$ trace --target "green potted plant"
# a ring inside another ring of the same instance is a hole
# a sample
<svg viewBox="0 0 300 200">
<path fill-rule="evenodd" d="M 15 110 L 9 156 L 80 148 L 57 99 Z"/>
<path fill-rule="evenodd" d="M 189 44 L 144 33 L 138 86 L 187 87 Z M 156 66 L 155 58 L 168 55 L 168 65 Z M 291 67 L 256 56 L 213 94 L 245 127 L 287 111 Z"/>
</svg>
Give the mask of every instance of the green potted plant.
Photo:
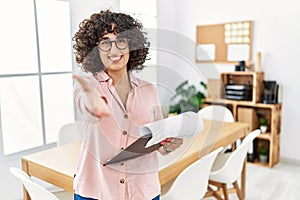
<svg viewBox="0 0 300 200">
<path fill-rule="evenodd" d="M 260 117 L 259 120 L 260 129 L 262 133 L 265 133 L 267 130 L 268 120 L 264 117 Z"/>
<path fill-rule="evenodd" d="M 258 154 L 260 163 L 261 162 L 267 162 L 268 156 L 268 148 L 264 146 L 262 146 L 258 148 Z"/>
<path fill-rule="evenodd" d="M 197 90 L 196 86 L 192 85 L 189 84 L 188 79 L 177 86 L 175 90 L 175 95 L 170 99 L 174 102 L 175 100 L 175 103 L 170 105 L 169 109 L 169 113 L 177 113 L 177 114 L 188 111 L 192 111 L 197 112 L 200 108 L 203 103 L 203 99 L 206 97 L 205 92 L 207 88 L 207 86 L 204 82 L 200 81 L 200 86 L 203 90 Z"/>
</svg>

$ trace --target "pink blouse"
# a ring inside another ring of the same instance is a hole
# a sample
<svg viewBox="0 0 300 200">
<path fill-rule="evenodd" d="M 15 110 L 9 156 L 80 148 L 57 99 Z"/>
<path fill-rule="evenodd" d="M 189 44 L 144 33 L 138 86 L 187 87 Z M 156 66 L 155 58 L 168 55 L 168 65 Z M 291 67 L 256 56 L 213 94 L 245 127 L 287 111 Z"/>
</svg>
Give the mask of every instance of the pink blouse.
<svg viewBox="0 0 300 200">
<path fill-rule="evenodd" d="M 135 141 L 139 136 L 139 127 L 144 124 L 161 119 L 162 115 L 157 91 L 154 85 L 136 78 L 130 73 L 130 80 L 132 88 L 128 95 L 126 105 L 124 106 L 116 91 L 115 87 L 112 84 L 112 80 L 104 71 L 95 76 L 85 76 L 85 80 L 103 96 L 107 99 L 108 105 L 111 110 L 111 115 L 107 117 L 96 118 L 85 109 L 85 96 L 80 85 L 75 82 L 74 91 L 74 96 L 75 102 L 79 111 L 86 120 L 85 127 L 85 135 L 76 171 L 76 175 L 74 179 L 74 187 L 75 193 L 85 197 L 93 198 L 101 200 L 150 200 L 160 194 L 160 185 L 158 177 L 158 160 L 156 152 L 130 160 L 105 166 L 102 164 Z"/>
</svg>

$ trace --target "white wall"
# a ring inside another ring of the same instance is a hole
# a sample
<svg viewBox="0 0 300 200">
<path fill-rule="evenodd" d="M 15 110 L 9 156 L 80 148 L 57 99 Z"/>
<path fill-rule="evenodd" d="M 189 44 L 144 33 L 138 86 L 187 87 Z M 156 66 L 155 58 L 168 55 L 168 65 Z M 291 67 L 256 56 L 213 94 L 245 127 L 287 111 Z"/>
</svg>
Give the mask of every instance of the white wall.
<svg viewBox="0 0 300 200">
<path fill-rule="evenodd" d="M 287 159 L 300 160 L 300 147 L 299 143 L 300 139 L 299 129 L 297 124 L 300 119 L 300 104 L 298 103 L 300 98 L 300 90 L 296 87 L 300 85 L 300 78 L 298 78 L 300 70 L 299 48 L 300 44 L 300 2 L 296 0 L 264 0 L 266 1 L 254 0 L 243 1 L 237 0 L 213 0 L 209 1 L 199 0 L 187 0 L 183 1 L 175 0 L 166 0 L 162 1 L 158 1 L 158 19 L 159 27 L 172 30 L 189 38 L 194 42 L 196 37 L 196 25 L 210 24 L 227 22 L 245 20 L 254 20 L 253 47 L 253 56 L 258 51 L 262 51 L 262 67 L 265 73 L 265 80 L 276 80 L 282 87 L 282 118 L 281 145 L 280 150 L 281 156 Z M 183 68 L 182 64 L 177 64 L 177 62 L 170 62 L 170 59 L 161 53 L 158 57 L 159 62 L 164 63 L 168 63 L 175 68 Z M 232 66 L 217 66 L 217 70 L 227 71 L 233 69 Z M 167 78 L 166 73 L 159 78 Z M 173 41 L 176 46 L 179 41 Z M 208 66 L 202 66 L 206 71 Z"/>
<path fill-rule="evenodd" d="M 79 27 L 79 23 L 83 20 L 90 17 L 91 14 L 98 12 L 103 9 L 118 10 L 119 10 L 119 0 L 83 0 L 85 1 L 79 0 L 70 0 L 71 17 L 72 31 L 72 36 L 77 31 Z"/>
</svg>

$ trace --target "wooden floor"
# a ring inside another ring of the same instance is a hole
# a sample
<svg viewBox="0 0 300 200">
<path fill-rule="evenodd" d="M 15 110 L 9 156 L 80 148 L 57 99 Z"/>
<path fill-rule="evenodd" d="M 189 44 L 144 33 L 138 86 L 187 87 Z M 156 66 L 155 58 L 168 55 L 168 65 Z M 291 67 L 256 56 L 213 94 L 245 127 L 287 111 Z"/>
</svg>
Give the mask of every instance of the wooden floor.
<svg viewBox="0 0 300 200">
<path fill-rule="evenodd" d="M 300 200 L 300 166 L 291 164 L 280 163 L 271 168 L 269 168 L 258 166 L 251 164 L 247 164 L 247 172 L 246 195 L 246 200 Z M 238 197 L 234 194 L 230 194 L 230 200 L 238 200 Z M 205 200 L 212 200 L 215 198 L 205 198 Z"/>
</svg>

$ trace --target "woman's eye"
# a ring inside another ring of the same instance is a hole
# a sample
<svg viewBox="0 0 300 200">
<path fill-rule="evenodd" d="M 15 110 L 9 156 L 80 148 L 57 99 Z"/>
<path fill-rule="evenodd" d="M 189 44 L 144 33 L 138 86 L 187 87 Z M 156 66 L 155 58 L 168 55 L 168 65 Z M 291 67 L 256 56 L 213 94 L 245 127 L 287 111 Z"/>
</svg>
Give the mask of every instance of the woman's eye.
<svg viewBox="0 0 300 200">
<path fill-rule="evenodd" d="M 127 43 L 127 42 L 126 38 L 120 37 L 122 38 L 117 38 L 117 42 L 120 43 Z"/>
<path fill-rule="evenodd" d="M 102 42 L 101 40 L 101 45 L 105 45 L 106 46 L 110 45 L 110 41 L 108 40 L 103 40 Z"/>
</svg>

